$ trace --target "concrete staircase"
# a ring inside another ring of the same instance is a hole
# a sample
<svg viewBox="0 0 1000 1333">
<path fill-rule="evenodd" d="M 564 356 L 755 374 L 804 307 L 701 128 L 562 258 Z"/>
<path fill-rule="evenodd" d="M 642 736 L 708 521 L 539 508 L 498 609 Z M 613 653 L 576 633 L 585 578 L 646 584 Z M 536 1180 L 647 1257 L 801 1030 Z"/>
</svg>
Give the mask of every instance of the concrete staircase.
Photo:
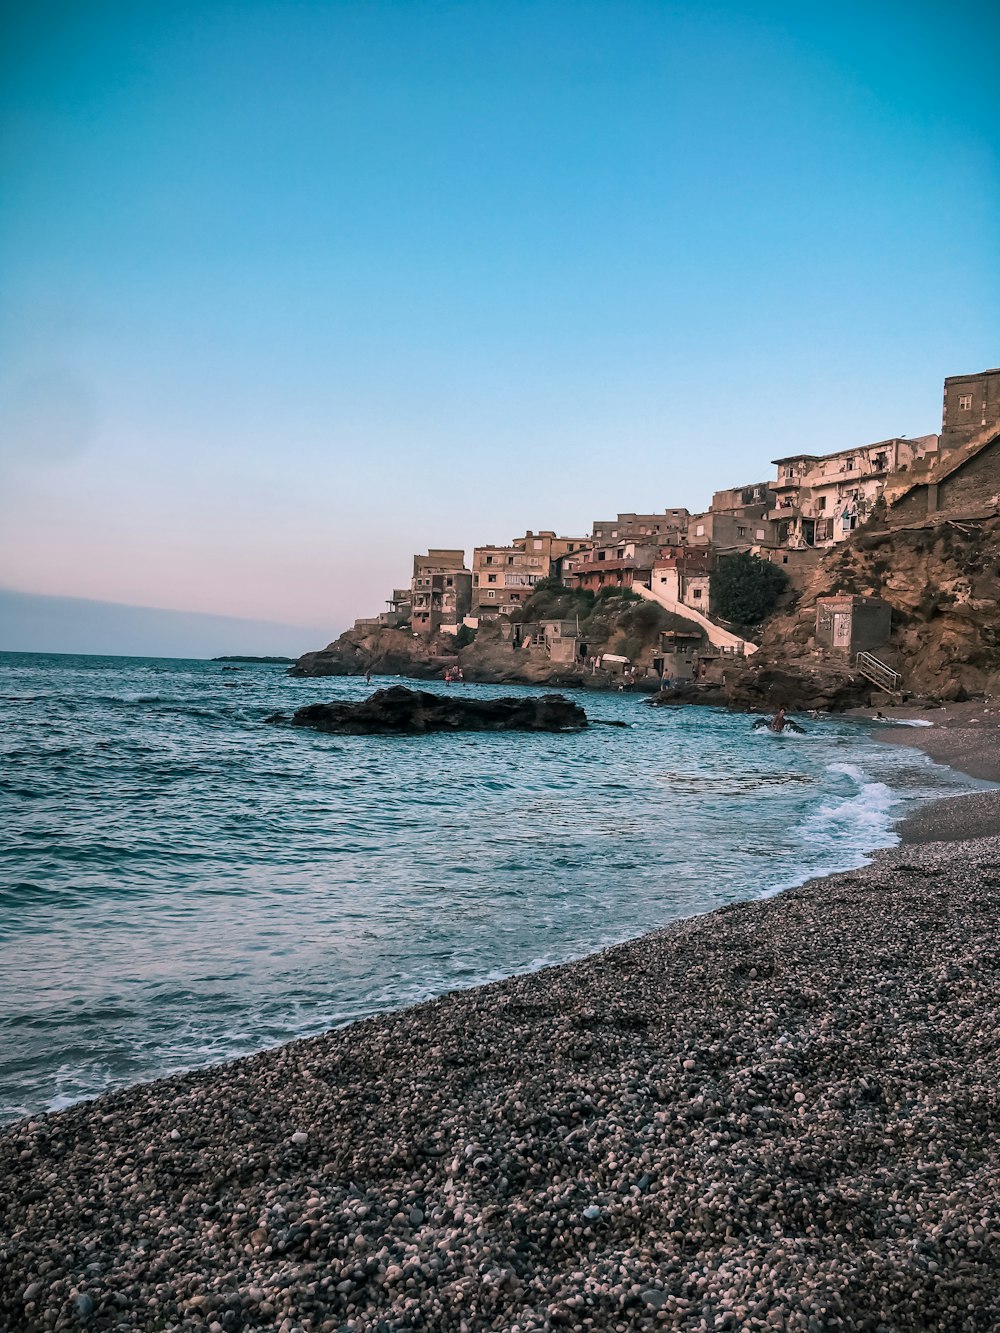
<svg viewBox="0 0 1000 1333">
<path fill-rule="evenodd" d="M 757 651 L 757 645 L 745 640 L 716 624 L 700 612 L 647 586 L 635 583 L 631 589 L 644 599 L 654 602 L 673 614 L 693 622 L 703 629 L 712 645 L 726 652 L 748 656 Z"/>
</svg>

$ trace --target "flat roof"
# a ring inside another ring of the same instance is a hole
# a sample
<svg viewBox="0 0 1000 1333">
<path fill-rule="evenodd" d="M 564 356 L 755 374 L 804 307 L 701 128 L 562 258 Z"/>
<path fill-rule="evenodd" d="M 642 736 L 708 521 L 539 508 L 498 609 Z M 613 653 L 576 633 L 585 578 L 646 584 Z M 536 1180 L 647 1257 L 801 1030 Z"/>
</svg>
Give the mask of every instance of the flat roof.
<svg viewBox="0 0 1000 1333">
<path fill-rule="evenodd" d="M 972 372 L 946 377 L 944 383 L 947 384 L 957 381 L 963 381 L 978 378 L 985 375 L 993 375 L 1000 374 L 1000 368 L 993 368 L 977 372 Z"/>
</svg>

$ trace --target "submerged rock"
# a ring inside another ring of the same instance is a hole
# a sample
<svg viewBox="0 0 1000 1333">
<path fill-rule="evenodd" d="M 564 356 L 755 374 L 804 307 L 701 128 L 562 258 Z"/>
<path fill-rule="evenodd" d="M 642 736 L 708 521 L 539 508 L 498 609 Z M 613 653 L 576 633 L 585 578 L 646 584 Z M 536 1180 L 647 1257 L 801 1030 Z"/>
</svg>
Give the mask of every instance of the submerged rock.
<svg viewBox="0 0 1000 1333">
<path fill-rule="evenodd" d="M 334 734 L 418 734 L 435 731 L 578 731 L 588 726 L 584 709 L 560 695 L 537 697 L 488 699 L 441 695 L 395 686 L 377 692 L 361 703 L 332 702 L 309 705 L 297 710 L 291 718 L 291 725 L 310 728 Z"/>
</svg>

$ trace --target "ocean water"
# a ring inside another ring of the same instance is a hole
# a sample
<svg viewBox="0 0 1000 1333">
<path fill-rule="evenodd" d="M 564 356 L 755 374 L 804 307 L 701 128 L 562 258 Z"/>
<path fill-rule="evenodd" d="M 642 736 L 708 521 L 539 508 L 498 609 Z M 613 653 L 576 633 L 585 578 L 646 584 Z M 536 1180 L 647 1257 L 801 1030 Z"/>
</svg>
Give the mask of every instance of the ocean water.
<svg viewBox="0 0 1000 1333">
<path fill-rule="evenodd" d="M 891 822 L 920 802 L 977 785 L 906 748 L 881 745 L 864 724 L 834 719 L 809 724 L 805 736 L 753 733 L 747 718 L 712 709 L 651 709 L 635 694 L 581 694 L 589 716 L 629 722 L 628 729 L 596 727 L 582 734 L 340 738 L 262 724 L 270 712 L 324 699 L 361 699 L 371 691 L 358 679 L 292 680 L 281 667 L 195 661 L 0 654 L 0 1120 L 56 1108 L 107 1089 L 222 1060 L 481 981 L 570 959 L 721 904 L 758 897 L 827 871 L 859 865 L 871 849 L 894 842 Z M 519 687 L 435 686 L 431 689 L 512 695 Z"/>
</svg>

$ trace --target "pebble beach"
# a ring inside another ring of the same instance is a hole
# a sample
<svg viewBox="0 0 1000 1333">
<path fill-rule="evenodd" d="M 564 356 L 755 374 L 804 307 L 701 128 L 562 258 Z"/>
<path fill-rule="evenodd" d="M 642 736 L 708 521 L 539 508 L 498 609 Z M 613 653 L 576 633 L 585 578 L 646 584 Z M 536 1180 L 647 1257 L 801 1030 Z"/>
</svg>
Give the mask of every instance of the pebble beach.
<svg viewBox="0 0 1000 1333">
<path fill-rule="evenodd" d="M 817 880 L 769 899 L 725 907 L 577 962 L 469 990 L 217 1067 L 129 1089 L 9 1127 L 0 1137 L 0 1329 L 87 1329 L 368 1333 L 581 1330 L 865 1330 L 871 1333 L 959 1333 L 1000 1328 L 1000 979 L 995 934 L 1000 878 L 997 801 L 991 793 L 943 802 L 865 868 Z"/>
</svg>

